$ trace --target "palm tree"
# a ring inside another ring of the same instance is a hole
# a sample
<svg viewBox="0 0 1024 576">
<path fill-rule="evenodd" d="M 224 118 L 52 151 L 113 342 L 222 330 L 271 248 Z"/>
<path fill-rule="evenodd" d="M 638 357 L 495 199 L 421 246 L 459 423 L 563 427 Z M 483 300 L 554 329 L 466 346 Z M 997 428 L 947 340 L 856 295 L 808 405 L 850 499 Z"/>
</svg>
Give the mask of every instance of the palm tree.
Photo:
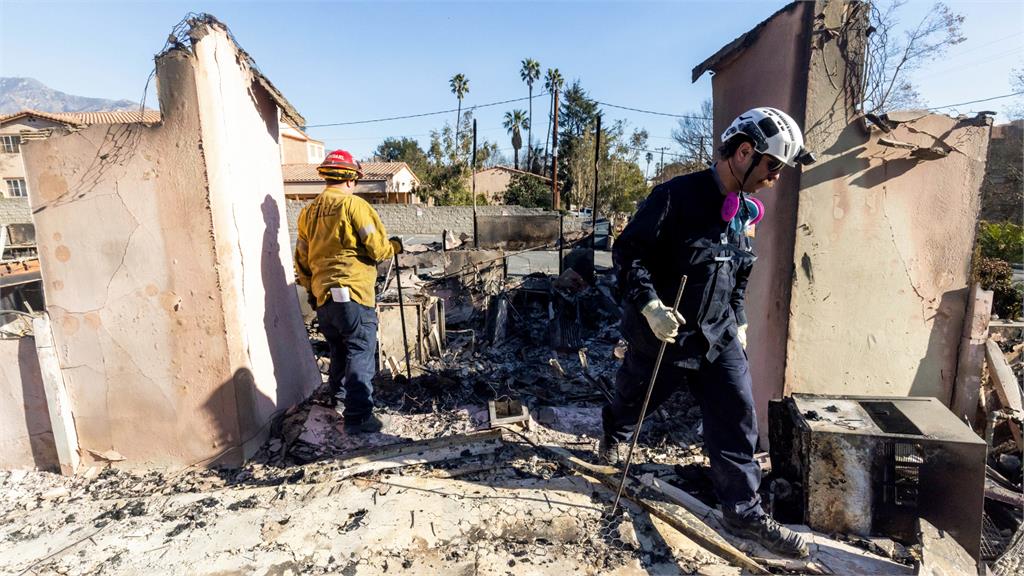
<svg viewBox="0 0 1024 576">
<path fill-rule="evenodd" d="M 464 95 L 469 92 L 469 81 L 464 74 L 458 73 L 450 79 L 450 86 L 452 93 L 456 95 L 458 100 L 457 116 L 455 126 L 455 146 L 458 150 L 459 136 L 459 131 L 461 119 L 461 105 Z"/>
<path fill-rule="evenodd" d="M 519 150 L 522 146 L 522 142 L 520 129 L 525 128 L 529 129 L 530 123 L 525 111 L 519 110 L 514 110 L 505 113 L 503 125 L 512 137 L 512 144 L 514 151 L 514 166 L 518 171 L 518 158 Z"/>
<path fill-rule="evenodd" d="M 532 89 L 534 81 L 540 77 L 540 64 L 535 60 L 528 58 L 522 61 L 522 66 L 520 72 L 521 79 L 528 84 L 529 98 L 529 118 L 532 125 Z M 527 165 L 530 166 L 530 158 L 532 150 L 532 129 L 528 128 L 528 150 Z"/>
<path fill-rule="evenodd" d="M 647 165 L 645 172 L 645 179 L 648 179 L 650 164 L 653 159 L 653 153 L 649 152 L 647 152 L 645 156 L 646 161 Z"/>
<path fill-rule="evenodd" d="M 553 119 L 554 109 L 554 94 L 562 88 L 564 80 L 557 68 L 554 69 L 548 68 L 545 78 L 545 89 L 550 93 L 549 112 L 549 122 L 546 136 L 544 157 L 545 171 L 547 166 L 548 147 L 551 135 L 551 124 Z"/>
</svg>

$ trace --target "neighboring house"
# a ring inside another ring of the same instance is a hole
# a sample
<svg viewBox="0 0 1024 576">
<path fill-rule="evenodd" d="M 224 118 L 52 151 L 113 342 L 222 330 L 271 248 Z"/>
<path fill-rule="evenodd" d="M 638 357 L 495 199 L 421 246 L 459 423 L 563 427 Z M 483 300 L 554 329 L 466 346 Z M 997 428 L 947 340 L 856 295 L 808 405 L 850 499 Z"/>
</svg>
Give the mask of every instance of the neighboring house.
<svg viewBox="0 0 1024 576">
<path fill-rule="evenodd" d="M 310 164 L 322 162 L 325 157 L 324 142 L 310 138 L 305 132 L 288 121 L 287 117 L 281 116 L 281 165 L 296 164 Z"/>
<path fill-rule="evenodd" d="M 418 196 L 414 193 L 421 183 L 406 162 L 363 162 L 364 177 L 358 182 L 355 193 L 374 204 L 409 204 L 420 203 Z M 324 183 L 317 172 L 318 163 L 286 164 L 282 166 L 284 181 L 284 190 L 286 197 L 299 199 L 312 198 L 319 194 L 324 189 Z"/>
<path fill-rule="evenodd" d="M 483 194 L 489 204 L 503 204 L 505 192 L 515 175 L 522 175 L 537 178 L 550 185 L 550 178 L 504 166 L 496 166 L 476 172 L 476 194 Z"/>
<path fill-rule="evenodd" d="M 141 116 L 137 111 L 63 113 L 52 113 L 29 110 L 23 110 L 18 112 L 0 116 L 0 191 L 0 228 L 13 224 L 32 224 L 32 219 L 28 199 L 28 189 L 25 176 L 25 169 L 21 154 L 21 143 L 23 139 L 47 138 L 55 128 L 78 128 L 93 124 L 113 124 L 138 122 Z M 160 116 L 158 111 L 146 110 L 141 117 L 144 122 L 151 123 L 159 122 Z"/>
</svg>

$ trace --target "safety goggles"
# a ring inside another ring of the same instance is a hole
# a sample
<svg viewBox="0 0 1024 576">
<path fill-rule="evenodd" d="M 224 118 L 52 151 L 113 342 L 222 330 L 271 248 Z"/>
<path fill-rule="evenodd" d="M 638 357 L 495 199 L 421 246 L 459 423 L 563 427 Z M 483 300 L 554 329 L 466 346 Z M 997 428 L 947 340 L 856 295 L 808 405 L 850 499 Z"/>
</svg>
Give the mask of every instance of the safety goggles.
<svg viewBox="0 0 1024 576">
<path fill-rule="evenodd" d="M 776 158 L 774 156 L 766 155 L 767 162 L 766 163 L 766 167 L 769 171 L 773 173 L 781 171 L 784 165 L 785 165 L 783 161 Z"/>
</svg>

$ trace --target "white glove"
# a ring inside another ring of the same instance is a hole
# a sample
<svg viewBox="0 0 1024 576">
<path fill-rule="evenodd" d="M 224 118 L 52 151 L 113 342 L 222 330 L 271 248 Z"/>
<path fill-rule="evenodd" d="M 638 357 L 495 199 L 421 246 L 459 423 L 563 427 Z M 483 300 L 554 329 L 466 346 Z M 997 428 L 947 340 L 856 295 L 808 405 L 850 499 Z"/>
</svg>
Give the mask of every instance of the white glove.
<svg viewBox="0 0 1024 576">
<path fill-rule="evenodd" d="M 743 349 L 745 350 L 747 346 L 747 324 L 743 324 L 738 326 L 737 331 L 737 336 L 740 343 Z"/>
<path fill-rule="evenodd" d="M 679 326 L 686 323 L 684 317 L 679 313 L 666 306 L 658 299 L 654 299 L 647 303 L 641 310 L 641 312 L 647 321 L 654 335 L 660 340 L 665 342 L 674 343 L 677 335 Z"/>
</svg>

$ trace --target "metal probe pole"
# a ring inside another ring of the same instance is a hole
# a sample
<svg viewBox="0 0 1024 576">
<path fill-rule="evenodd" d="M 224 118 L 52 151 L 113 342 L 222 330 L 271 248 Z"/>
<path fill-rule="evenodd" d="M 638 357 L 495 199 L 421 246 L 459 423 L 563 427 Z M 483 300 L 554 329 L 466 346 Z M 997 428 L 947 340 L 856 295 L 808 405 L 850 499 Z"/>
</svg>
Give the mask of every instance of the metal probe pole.
<svg viewBox="0 0 1024 576">
<path fill-rule="evenodd" d="M 659 370 L 667 345 L 667 341 L 662 341 L 650 379 L 645 398 L 636 427 L 634 431 L 632 440 L 623 470 L 616 495 L 610 515 L 614 515 L 620 500 L 631 463 L 632 456 L 638 439 Z M 675 299 L 673 307 L 673 312 L 678 314 L 678 309 L 687 280 L 687 276 L 683 274 Z"/>
<path fill-rule="evenodd" d="M 404 302 L 400 277 L 399 256 L 397 252 L 394 255 L 394 261 L 400 313 L 400 318 L 402 325 L 403 346 L 405 351 L 406 369 L 408 382 L 411 383 L 411 366 L 404 309 Z"/>
</svg>

